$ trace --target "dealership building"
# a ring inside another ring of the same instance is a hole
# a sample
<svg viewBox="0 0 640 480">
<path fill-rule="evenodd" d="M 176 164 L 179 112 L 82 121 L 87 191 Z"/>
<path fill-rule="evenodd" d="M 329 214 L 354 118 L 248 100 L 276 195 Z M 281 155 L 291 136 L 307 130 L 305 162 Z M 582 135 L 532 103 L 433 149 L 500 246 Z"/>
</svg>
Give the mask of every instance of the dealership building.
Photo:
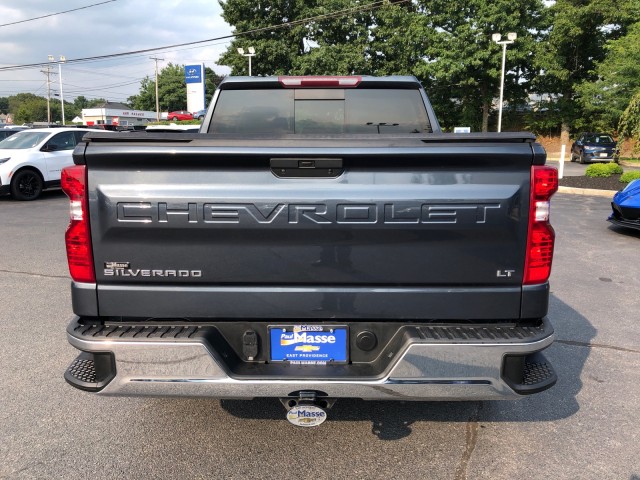
<svg viewBox="0 0 640 480">
<path fill-rule="evenodd" d="M 134 110 L 122 103 L 108 102 L 100 106 L 82 110 L 82 122 L 86 125 L 99 125 L 104 124 L 109 125 L 126 126 L 145 125 L 150 122 L 154 122 L 158 119 L 155 111 L 148 111 Z"/>
</svg>

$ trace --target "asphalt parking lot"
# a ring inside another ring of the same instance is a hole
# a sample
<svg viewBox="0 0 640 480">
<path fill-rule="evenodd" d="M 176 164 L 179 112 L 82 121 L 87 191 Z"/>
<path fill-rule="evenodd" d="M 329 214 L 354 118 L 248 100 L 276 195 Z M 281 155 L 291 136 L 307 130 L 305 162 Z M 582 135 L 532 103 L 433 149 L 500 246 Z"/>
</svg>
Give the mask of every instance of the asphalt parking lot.
<svg viewBox="0 0 640 480">
<path fill-rule="evenodd" d="M 638 302 L 640 234 L 614 229 L 605 220 L 610 208 L 608 198 L 559 194 L 554 197 L 551 215 L 557 238 L 549 316 L 556 330 L 557 341 L 547 352 L 559 375 L 556 387 L 518 402 L 398 403 L 339 400 L 329 414 L 329 420 L 317 429 L 300 429 L 288 424 L 278 400 L 233 401 L 99 397 L 74 390 L 63 381 L 63 373 L 76 354 L 66 341 L 65 329 L 72 314 L 63 237 L 68 217 L 68 201 L 60 191 L 52 191 L 38 201 L 22 203 L 0 197 L 1 252 L 0 261 L 0 365 L 0 478 L 299 478 L 560 479 L 640 479 L 640 311 Z"/>
</svg>

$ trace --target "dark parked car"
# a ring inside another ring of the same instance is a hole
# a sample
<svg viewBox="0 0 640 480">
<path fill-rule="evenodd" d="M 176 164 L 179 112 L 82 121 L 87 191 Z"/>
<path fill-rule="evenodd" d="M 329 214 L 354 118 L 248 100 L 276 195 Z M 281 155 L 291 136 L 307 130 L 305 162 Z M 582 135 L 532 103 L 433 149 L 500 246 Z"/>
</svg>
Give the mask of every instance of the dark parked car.
<svg viewBox="0 0 640 480">
<path fill-rule="evenodd" d="M 0 141 L 15 133 L 17 133 L 17 130 L 7 129 L 0 129 Z"/>
<path fill-rule="evenodd" d="M 579 161 L 579 163 L 604 162 L 614 161 L 617 156 L 616 147 L 616 143 L 611 135 L 602 133 L 582 133 L 576 141 L 572 144 L 571 151 L 571 161 Z"/>
<path fill-rule="evenodd" d="M 0 128 L 0 141 L 22 130 L 24 130 L 28 128 L 29 127 L 22 127 L 6 126 L 2 128 Z"/>
<path fill-rule="evenodd" d="M 190 112 L 186 111 L 174 111 L 168 113 L 167 117 L 169 120 L 176 121 L 189 120 L 193 120 L 193 116 Z"/>
</svg>

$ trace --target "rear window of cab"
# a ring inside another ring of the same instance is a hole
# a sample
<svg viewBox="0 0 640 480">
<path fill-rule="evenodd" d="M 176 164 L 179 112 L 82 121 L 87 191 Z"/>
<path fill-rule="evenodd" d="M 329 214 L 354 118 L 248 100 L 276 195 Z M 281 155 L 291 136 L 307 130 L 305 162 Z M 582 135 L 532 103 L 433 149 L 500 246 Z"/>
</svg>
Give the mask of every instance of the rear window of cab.
<svg viewBox="0 0 640 480">
<path fill-rule="evenodd" d="M 405 89 L 285 89 L 263 90 L 221 90 L 217 101 L 208 133 L 245 134 L 394 134 L 428 133 L 432 131 L 422 97 L 419 90 Z"/>
</svg>

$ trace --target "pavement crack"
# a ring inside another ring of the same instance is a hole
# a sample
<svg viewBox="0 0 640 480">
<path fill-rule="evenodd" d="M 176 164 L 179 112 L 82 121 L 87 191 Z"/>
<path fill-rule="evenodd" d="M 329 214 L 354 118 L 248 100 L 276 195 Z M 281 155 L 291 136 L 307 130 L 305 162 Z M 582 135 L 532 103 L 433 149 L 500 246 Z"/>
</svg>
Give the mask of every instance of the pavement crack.
<svg viewBox="0 0 640 480">
<path fill-rule="evenodd" d="M 467 471 L 469 462 L 477 443 L 479 424 L 479 415 L 482 408 L 482 403 L 478 402 L 476 407 L 472 413 L 466 425 L 465 436 L 465 450 L 455 472 L 454 480 L 467 480 Z"/>
<path fill-rule="evenodd" d="M 73 454 L 76 452 L 74 449 L 70 449 L 65 452 L 48 455 L 48 458 L 34 461 L 10 473 L 11 477 L 12 476 L 20 477 L 22 473 L 24 473 L 30 470 L 39 466 L 46 466 L 49 461 L 53 459 L 58 460 L 62 457 L 65 457 Z M 88 442 L 83 446 L 88 447 L 96 446 L 109 440 L 109 435 L 104 435 L 92 442 Z"/>
<path fill-rule="evenodd" d="M 555 342 L 562 344 L 574 346 L 584 347 L 591 348 L 600 348 L 607 349 L 629 353 L 633 353 L 640 354 L 640 350 L 638 350 L 610 345 L 602 344 L 587 342 L 583 342 L 567 340 L 555 340 Z"/>
<path fill-rule="evenodd" d="M 65 275 L 66 276 L 58 275 L 51 275 L 29 272 L 0 269 L 0 273 L 5 273 L 21 275 L 44 278 L 65 279 L 69 279 L 69 277 Z"/>
</svg>

